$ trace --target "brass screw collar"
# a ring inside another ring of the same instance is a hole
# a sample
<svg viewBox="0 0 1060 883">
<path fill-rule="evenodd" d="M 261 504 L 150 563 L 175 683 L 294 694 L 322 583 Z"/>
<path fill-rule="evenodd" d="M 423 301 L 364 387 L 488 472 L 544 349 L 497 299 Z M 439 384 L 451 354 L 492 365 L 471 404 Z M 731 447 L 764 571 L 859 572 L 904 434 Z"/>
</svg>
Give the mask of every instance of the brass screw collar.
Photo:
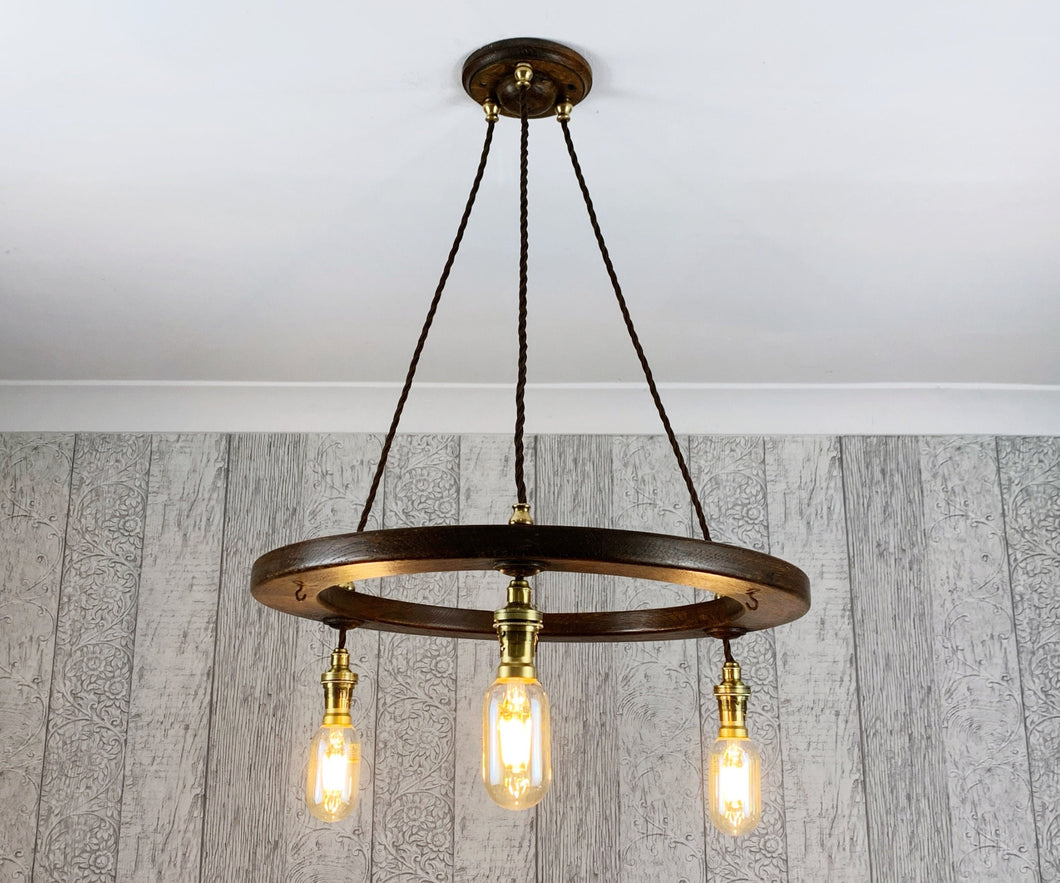
<svg viewBox="0 0 1060 883">
<path fill-rule="evenodd" d="M 497 676 L 501 678 L 517 677 L 536 680 L 535 653 L 538 633 L 542 626 L 543 614 L 530 603 L 531 586 L 526 578 L 513 578 L 508 587 L 508 604 L 494 613 L 494 625 L 501 645 L 501 660 Z"/>
<path fill-rule="evenodd" d="M 331 667 L 320 676 L 325 695 L 325 711 L 323 725 L 353 726 L 350 710 L 352 692 L 358 680 L 358 675 L 349 668 L 349 652 L 345 649 L 335 649 L 331 655 Z"/>
<path fill-rule="evenodd" d="M 740 677 L 741 672 L 739 664 L 735 662 L 726 662 L 723 667 L 722 682 L 714 686 L 713 691 L 718 702 L 720 723 L 718 738 L 748 738 L 748 733 L 746 726 L 746 704 L 751 691 L 742 681 Z"/>
</svg>

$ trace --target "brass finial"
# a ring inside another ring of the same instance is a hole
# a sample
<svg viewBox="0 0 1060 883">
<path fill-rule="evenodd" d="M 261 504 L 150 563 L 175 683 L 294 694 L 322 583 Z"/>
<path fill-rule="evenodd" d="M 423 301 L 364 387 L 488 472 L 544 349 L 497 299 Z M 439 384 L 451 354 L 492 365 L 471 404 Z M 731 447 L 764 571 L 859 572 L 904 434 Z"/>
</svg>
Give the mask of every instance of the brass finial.
<svg viewBox="0 0 1060 883">
<path fill-rule="evenodd" d="M 488 99 L 481 104 L 485 114 L 486 121 L 490 122 L 497 122 L 499 119 L 499 105 L 491 99 Z"/>
<path fill-rule="evenodd" d="M 534 523 L 531 515 L 531 506 L 527 503 L 518 503 L 512 505 L 513 513 L 509 520 L 509 524 L 515 525 L 516 524 L 531 525 Z"/>
<path fill-rule="evenodd" d="M 572 111 L 574 106 L 570 101 L 562 101 L 557 104 L 555 108 L 557 120 L 562 122 L 570 120 Z"/>
<path fill-rule="evenodd" d="M 518 88 L 527 88 L 530 84 L 533 77 L 533 70 L 530 64 L 525 62 L 521 62 L 515 67 L 514 74 Z"/>
</svg>

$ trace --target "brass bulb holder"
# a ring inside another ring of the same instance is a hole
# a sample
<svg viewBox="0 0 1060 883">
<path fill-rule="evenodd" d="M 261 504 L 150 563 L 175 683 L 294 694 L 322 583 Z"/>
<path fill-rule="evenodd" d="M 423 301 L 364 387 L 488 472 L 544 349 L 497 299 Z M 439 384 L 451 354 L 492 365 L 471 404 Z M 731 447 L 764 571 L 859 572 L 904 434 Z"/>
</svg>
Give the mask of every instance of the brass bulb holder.
<svg viewBox="0 0 1060 883">
<path fill-rule="evenodd" d="M 341 648 L 332 651 L 330 668 L 320 676 L 325 695 L 325 713 L 323 719 L 323 726 L 352 726 L 352 719 L 350 713 L 352 692 L 358 681 L 358 675 L 349 668 L 349 652 Z"/>
<path fill-rule="evenodd" d="M 542 626 L 543 614 L 530 603 L 531 586 L 524 577 L 516 577 L 508 585 L 508 603 L 494 613 L 494 626 L 501 645 L 501 660 L 497 674 L 497 678 L 513 678 L 536 679 L 535 653 L 538 633 Z"/>
<path fill-rule="evenodd" d="M 714 686 L 713 691 L 718 702 L 720 723 L 718 737 L 723 739 L 736 738 L 748 738 L 746 723 L 746 707 L 751 691 L 741 680 L 741 670 L 739 664 L 733 661 L 724 663 L 721 683 Z"/>
</svg>

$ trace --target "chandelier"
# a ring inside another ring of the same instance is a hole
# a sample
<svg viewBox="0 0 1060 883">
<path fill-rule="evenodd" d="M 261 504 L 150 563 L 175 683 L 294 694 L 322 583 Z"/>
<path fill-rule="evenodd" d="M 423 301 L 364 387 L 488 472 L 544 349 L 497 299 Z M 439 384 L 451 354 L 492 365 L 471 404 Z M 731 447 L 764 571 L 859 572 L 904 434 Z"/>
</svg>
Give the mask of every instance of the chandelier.
<svg viewBox="0 0 1060 883">
<path fill-rule="evenodd" d="M 421 330 L 355 533 L 319 538 L 274 549 L 254 562 L 250 587 L 256 600 L 279 611 L 323 622 L 337 631 L 337 646 L 324 675 L 325 715 L 311 745 L 306 788 L 307 807 L 316 818 L 333 822 L 349 815 L 357 799 L 361 744 L 349 710 L 356 681 L 345 646 L 347 629 L 358 628 L 462 639 L 500 640 L 498 677 L 486 692 L 483 709 L 482 778 L 490 797 L 502 807 L 522 811 L 541 801 L 551 784 L 549 702 L 536 674 L 535 657 L 538 642 L 653 641 L 711 637 L 723 641 L 725 658 L 720 683 L 713 688 L 719 707 L 720 730 L 708 756 L 706 789 L 711 820 L 723 832 L 736 836 L 753 830 L 761 815 L 760 760 L 745 723 L 749 694 L 729 642 L 749 631 L 771 628 L 802 616 L 810 606 L 808 578 L 799 568 L 768 555 L 712 541 L 702 505 L 663 404 L 606 247 L 570 132 L 571 111 L 590 91 L 592 76 L 588 62 L 571 48 L 547 40 L 522 38 L 494 42 L 472 53 L 463 66 L 463 88 L 485 111 L 486 134 L 476 174 L 450 251 Z M 695 512 L 703 539 L 613 529 L 534 524 L 524 478 L 525 389 L 527 372 L 528 150 L 529 120 L 554 116 L 558 121 L 598 246 L 624 321 Z M 502 115 L 520 120 L 520 249 L 518 283 L 518 370 L 515 390 L 514 467 L 515 503 L 509 523 L 365 530 L 417 367 L 484 175 L 495 126 Z M 681 606 L 572 613 L 536 609 L 531 580 L 542 571 L 577 572 L 668 582 L 704 590 L 706 600 Z M 509 577 L 505 603 L 496 612 L 406 602 L 357 591 L 359 581 L 399 575 L 489 569 Z"/>
</svg>

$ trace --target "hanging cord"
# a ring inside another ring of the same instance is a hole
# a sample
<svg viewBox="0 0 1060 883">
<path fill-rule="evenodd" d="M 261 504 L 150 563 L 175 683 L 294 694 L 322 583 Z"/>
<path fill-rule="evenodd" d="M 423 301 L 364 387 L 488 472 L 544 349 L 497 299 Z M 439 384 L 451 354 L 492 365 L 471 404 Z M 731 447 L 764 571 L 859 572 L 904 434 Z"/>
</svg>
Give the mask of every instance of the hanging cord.
<svg viewBox="0 0 1060 883">
<path fill-rule="evenodd" d="M 338 649 L 342 650 L 346 648 L 347 631 L 347 627 L 340 627 L 338 630 Z"/>
<path fill-rule="evenodd" d="M 731 663 L 735 662 L 731 649 L 730 639 L 724 637 L 723 641 L 724 659 L 725 663 Z"/>
<path fill-rule="evenodd" d="M 690 496 L 704 540 L 711 540 L 704 512 L 687 465 L 661 399 L 649 365 L 632 320 L 598 222 L 596 214 L 571 137 L 567 120 L 560 119 L 565 141 L 598 245 L 630 338 L 639 360 L 651 394 Z"/>
<path fill-rule="evenodd" d="M 515 479 L 518 504 L 528 503 L 524 472 L 524 459 L 525 390 L 527 374 L 527 298 L 528 276 L 528 138 L 529 132 L 528 111 L 525 99 L 529 87 L 522 87 L 519 93 L 521 131 L 520 154 L 520 244 L 518 334 L 519 355 L 515 402 L 516 408 L 516 418 L 514 434 L 515 466 Z"/>
<path fill-rule="evenodd" d="M 484 143 L 476 174 L 459 225 L 413 354 L 405 380 L 379 460 L 357 529 L 358 533 L 365 529 L 384 471 L 401 416 L 410 391 L 421 354 L 471 214 L 487 162 L 495 125 L 495 121 L 489 119 Z"/>
</svg>

